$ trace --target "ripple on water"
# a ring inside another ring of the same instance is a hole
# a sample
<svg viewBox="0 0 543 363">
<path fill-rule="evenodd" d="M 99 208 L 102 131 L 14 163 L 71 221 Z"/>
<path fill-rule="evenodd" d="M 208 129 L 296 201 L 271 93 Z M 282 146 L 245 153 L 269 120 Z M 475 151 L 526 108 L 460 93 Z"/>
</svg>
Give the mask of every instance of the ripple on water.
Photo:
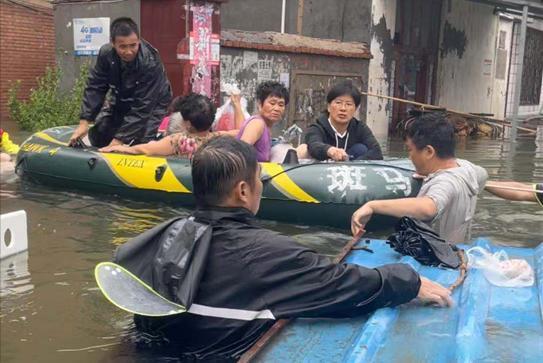
<svg viewBox="0 0 543 363">
<path fill-rule="evenodd" d="M 28 252 L 25 252 L 6 258 L 0 261 L 0 298 L 4 298 L 10 295 L 27 293 L 33 289 L 30 274 L 28 270 Z"/>
<path fill-rule="evenodd" d="M 17 311 L 27 313 L 32 309 L 32 302 L 29 298 L 33 291 L 34 287 L 28 268 L 28 252 L 24 252 L 13 256 L 11 256 L 0 261 L 0 309 L 2 318 L 12 314 Z"/>
</svg>

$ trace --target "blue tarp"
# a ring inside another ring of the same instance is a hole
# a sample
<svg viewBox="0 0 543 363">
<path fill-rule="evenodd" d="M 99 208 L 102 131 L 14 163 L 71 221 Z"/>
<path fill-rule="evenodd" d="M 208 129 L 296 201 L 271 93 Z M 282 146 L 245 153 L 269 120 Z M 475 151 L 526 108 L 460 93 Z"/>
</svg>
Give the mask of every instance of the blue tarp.
<svg viewBox="0 0 543 363">
<path fill-rule="evenodd" d="M 292 322 L 277 335 L 257 357 L 255 361 L 266 362 L 543 362 L 543 243 L 534 249 L 492 246 L 486 239 L 478 239 L 475 244 L 486 248 L 493 252 L 503 248 L 511 258 L 524 258 L 535 269 L 536 281 L 532 287 L 512 288 L 494 286 L 489 283 L 481 270 L 469 269 L 466 280 L 453 294 L 455 306 L 449 309 L 424 306 L 412 303 L 395 308 L 383 308 L 368 316 L 351 319 L 299 319 Z M 367 245 L 374 253 L 358 250 L 352 251 L 346 262 L 372 267 L 393 262 L 409 263 L 423 275 L 446 286 L 453 284 L 459 275 L 458 271 L 422 266 L 412 258 L 402 256 L 393 251 L 384 241 L 373 240 L 367 244 L 361 240 L 360 245 Z"/>
</svg>

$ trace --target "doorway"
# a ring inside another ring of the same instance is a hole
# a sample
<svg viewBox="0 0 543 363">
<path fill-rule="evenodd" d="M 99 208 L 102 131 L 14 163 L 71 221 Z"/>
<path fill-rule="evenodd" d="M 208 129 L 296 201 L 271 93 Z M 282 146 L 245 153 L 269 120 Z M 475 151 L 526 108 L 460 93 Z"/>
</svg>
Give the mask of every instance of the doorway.
<svg viewBox="0 0 543 363">
<path fill-rule="evenodd" d="M 442 6 L 442 0 L 403 0 L 397 2 L 396 25 L 396 32 L 394 38 L 395 78 L 394 87 L 394 97 L 424 103 L 432 104 L 434 100 L 439 44 L 440 25 Z M 405 118 L 408 110 L 413 107 L 404 103 L 394 102 L 392 125 L 394 130 L 398 122 Z"/>
</svg>

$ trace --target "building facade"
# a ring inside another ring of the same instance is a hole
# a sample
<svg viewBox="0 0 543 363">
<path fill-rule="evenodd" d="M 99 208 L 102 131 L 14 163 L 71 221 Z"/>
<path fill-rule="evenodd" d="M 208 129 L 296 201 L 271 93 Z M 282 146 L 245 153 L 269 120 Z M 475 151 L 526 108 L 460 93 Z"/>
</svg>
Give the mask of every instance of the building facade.
<svg viewBox="0 0 543 363">
<path fill-rule="evenodd" d="M 437 105 L 460 111 L 492 115 L 498 119 L 540 113 L 543 104 L 542 79 L 543 62 L 539 61 L 543 53 L 543 7 L 539 1 L 447 0 L 293 0 L 278 1 L 257 0 L 215 1 L 211 31 L 218 34 L 221 29 L 220 66 L 208 74 L 215 83 L 234 80 L 241 83 L 242 89 L 249 97 L 255 82 L 268 77 L 287 82 L 293 96 L 287 122 L 307 123 L 322 106 L 312 104 L 337 77 L 356 79 L 363 91 L 370 94 L 363 102 L 361 116 L 378 136 L 386 136 L 411 106 L 379 96 L 395 97 L 427 104 Z M 193 15 L 184 16 L 188 5 L 202 3 L 171 0 L 69 1 L 55 0 L 55 24 L 57 43 L 57 57 L 67 75 L 64 82 L 69 85 L 80 63 L 90 57 L 73 57 L 73 34 L 69 28 L 71 19 L 79 17 L 130 16 L 140 23 L 142 35 L 150 40 L 160 51 L 176 94 L 188 92 L 195 75 L 194 68 L 187 68 L 180 59 L 189 55 L 178 54 L 179 41 L 188 38 Z M 329 46 L 364 49 L 365 56 L 346 57 L 342 52 L 296 53 L 295 48 L 305 43 L 321 44 L 324 50 Z M 283 39 L 284 44 L 272 50 L 274 39 Z M 526 21 L 522 21 L 523 4 L 527 4 Z M 308 69 L 319 73 L 311 75 L 299 73 Z M 253 65 L 248 73 L 243 70 L 249 63 Z M 242 38 L 243 47 L 233 45 Z M 248 77 L 256 77 L 251 84 Z"/>
<path fill-rule="evenodd" d="M 306 1 L 302 0 L 279 2 L 231 0 L 222 9 L 223 27 L 259 31 L 274 30 L 311 37 L 368 43 L 372 57 L 368 68 L 367 90 L 372 96 L 367 97 L 365 119 L 377 135 L 385 135 L 400 120 L 406 117 L 406 111 L 412 106 L 376 96 L 389 96 L 448 108 L 468 113 L 479 113 L 502 119 L 534 115 L 542 112 L 543 100 L 542 84 L 543 56 L 543 6 L 540 1 L 442 0 L 373 0 L 369 1 L 341 0 L 331 2 L 323 0 Z M 528 10 L 526 35 L 521 42 L 522 10 L 525 4 Z M 515 111 L 516 90 L 519 76 L 521 80 L 519 106 Z M 521 43 L 527 50 L 520 56 Z M 520 57 L 524 65 L 520 69 Z"/>
</svg>

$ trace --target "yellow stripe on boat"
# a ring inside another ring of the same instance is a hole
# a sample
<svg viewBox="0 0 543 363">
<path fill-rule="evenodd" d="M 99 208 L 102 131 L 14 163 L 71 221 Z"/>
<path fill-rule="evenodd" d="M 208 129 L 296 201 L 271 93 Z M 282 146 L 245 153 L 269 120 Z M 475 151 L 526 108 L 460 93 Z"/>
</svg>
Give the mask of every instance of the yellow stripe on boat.
<svg viewBox="0 0 543 363">
<path fill-rule="evenodd" d="M 111 170 L 115 173 L 118 178 L 128 185 L 136 188 L 166 191 L 171 192 L 191 193 L 175 176 L 168 164 L 166 158 L 154 157 L 150 157 L 142 155 L 132 155 L 109 153 L 101 153 L 100 155 L 106 160 Z M 157 167 L 165 167 L 162 178 L 158 182 L 155 178 Z"/>
<path fill-rule="evenodd" d="M 56 139 L 49 135 L 44 132 L 38 132 L 34 134 L 34 135 L 44 140 L 55 144 L 64 146 L 68 146 L 68 144 L 67 142 L 63 142 Z"/>
<path fill-rule="evenodd" d="M 271 178 L 271 182 L 281 193 L 290 198 L 301 202 L 316 203 L 321 203 L 306 192 L 299 186 L 289 177 L 287 173 L 280 164 L 272 163 L 261 163 L 262 166 L 267 175 Z"/>
</svg>

